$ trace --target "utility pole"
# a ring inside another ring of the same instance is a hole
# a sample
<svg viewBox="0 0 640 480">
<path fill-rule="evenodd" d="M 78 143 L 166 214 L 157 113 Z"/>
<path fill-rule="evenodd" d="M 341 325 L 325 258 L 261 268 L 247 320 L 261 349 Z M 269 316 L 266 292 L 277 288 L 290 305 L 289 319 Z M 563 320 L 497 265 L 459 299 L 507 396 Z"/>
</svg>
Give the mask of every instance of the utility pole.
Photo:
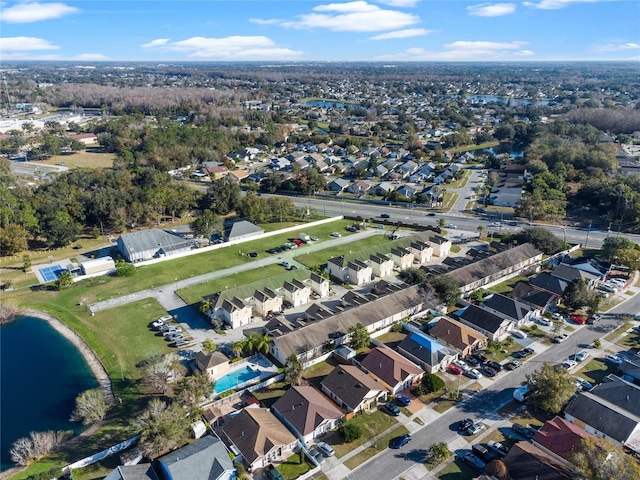
<svg viewBox="0 0 640 480">
<path fill-rule="evenodd" d="M 592 226 L 592 221 L 590 221 L 586 237 L 584 248 L 587 249 L 588 242 L 590 230 Z"/>
</svg>

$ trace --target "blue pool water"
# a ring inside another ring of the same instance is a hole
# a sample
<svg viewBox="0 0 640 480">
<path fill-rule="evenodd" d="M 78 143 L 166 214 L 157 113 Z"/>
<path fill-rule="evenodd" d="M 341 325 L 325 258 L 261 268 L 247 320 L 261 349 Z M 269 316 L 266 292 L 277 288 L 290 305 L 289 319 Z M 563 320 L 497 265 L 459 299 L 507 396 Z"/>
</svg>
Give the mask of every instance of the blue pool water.
<svg viewBox="0 0 640 480">
<path fill-rule="evenodd" d="M 40 269 L 40 273 L 43 278 L 45 282 L 50 282 L 56 280 L 62 271 L 66 270 L 59 265 L 53 265 Z"/>
<path fill-rule="evenodd" d="M 218 394 L 231 389 L 235 388 L 239 385 L 241 385 L 255 378 L 260 376 L 260 372 L 255 370 L 248 366 L 245 366 L 241 368 L 225 375 L 215 382 L 214 391 Z"/>
</svg>

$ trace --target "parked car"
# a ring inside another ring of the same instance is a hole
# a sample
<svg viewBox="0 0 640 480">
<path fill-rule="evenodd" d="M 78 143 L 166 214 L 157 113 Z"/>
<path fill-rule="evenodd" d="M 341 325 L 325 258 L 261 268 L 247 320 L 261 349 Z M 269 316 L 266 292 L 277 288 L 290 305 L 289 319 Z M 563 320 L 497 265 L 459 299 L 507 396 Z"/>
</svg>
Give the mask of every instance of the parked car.
<svg viewBox="0 0 640 480">
<path fill-rule="evenodd" d="M 290 265 L 286 268 L 288 271 L 297 270 L 297 266 L 293 265 Z"/>
<path fill-rule="evenodd" d="M 577 362 L 574 360 L 567 360 L 561 364 L 562 368 L 569 370 L 576 367 L 577 366 Z"/>
<path fill-rule="evenodd" d="M 586 323 L 586 319 L 583 316 L 575 314 L 573 314 L 570 316 L 570 320 L 575 323 L 580 325 L 584 325 Z"/>
<path fill-rule="evenodd" d="M 495 377 L 498 373 L 498 371 L 486 365 L 482 367 L 481 368 L 481 373 L 486 376 L 491 378 Z"/>
<path fill-rule="evenodd" d="M 561 343 L 565 341 L 568 337 L 568 334 L 562 334 L 555 337 L 554 336 L 553 342 L 556 343 Z"/>
<path fill-rule="evenodd" d="M 454 364 L 450 364 L 447 368 L 447 371 L 452 374 L 457 375 L 461 375 L 463 372 L 463 370 L 458 366 Z"/>
<path fill-rule="evenodd" d="M 612 354 L 605 354 L 604 359 L 608 362 L 612 363 L 616 365 L 620 365 L 623 363 L 623 359 L 620 357 L 616 355 Z"/>
<path fill-rule="evenodd" d="M 278 265 L 286 268 L 289 267 L 289 263 L 285 261 L 281 261 L 283 262 L 279 262 Z"/>
<path fill-rule="evenodd" d="M 474 356 L 468 356 L 466 357 L 465 358 L 465 362 L 472 366 L 476 367 L 482 364 L 480 363 L 483 363 Z"/>
<path fill-rule="evenodd" d="M 602 316 L 597 314 L 592 316 L 587 319 L 587 324 L 594 324 L 600 321 L 602 317 Z"/>
<path fill-rule="evenodd" d="M 577 377 L 576 378 L 576 384 L 579 384 L 581 388 L 585 390 L 590 390 L 592 387 L 593 389 L 593 384 L 581 378 Z"/>
<path fill-rule="evenodd" d="M 284 478 L 280 472 L 271 464 L 269 464 L 264 468 L 265 473 L 269 479 L 274 480 L 284 480 Z"/>
<path fill-rule="evenodd" d="M 499 372 L 502 370 L 502 366 L 500 363 L 493 361 L 489 361 L 485 362 L 485 365 Z"/>
<path fill-rule="evenodd" d="M 332 237 L 337 238 L 341 237 L 341 234 L 338 232 L 333 232 L 329 235 Z"/>
<path fill-rule="evenodd" d="M 536 351 L 529 347 L 527 347 L 521 350 L 523 353 L 525 358 L 534 354 L 535 352 Z"/>
<path fill-rule="evenodd" d="M 407 444 L 412 440 L 411 435 L 407 434 L 405 434 L 400 436 L 392 438 L 389 443 L 389 447 L 393 449 L 398 449 Z"/>
<path fill-rule="evenodd" d="M 249 257 L 254 258 L 258 257 L 258 253 L 256 252 L 250 252 L 248 255 Z"/>
<path fill-rule="evenodd" d="M 486 429 L 486 427 L 483 423 L 479 422 L 475 422 L 472 426 L 468 428 L 466 432 L 470 435 L 475 435 L 480 433 Z"/>
<path fill-rule="evenodd" d="M 479 379 L 483 377 L 482 373 L 477 369 L 475 367 L 464 372 L 464 374 L 470 378 L 475 379 Z"/>
<path fill-rule="evenodd" d="M 515 329 L 510 332 L 513 337 L 521 339 L 524 339 L 528 337 L 528 335 L 524 332 L 520 330 Z"/>
<path fill-rule="evenodd" d="M 538 317 L 536 321 L 541 325 L 546 326 L 552 326 L 552 321 L 544 317 Z"/>
<path fill-rule="evenodd" d="M 399 408 L 393 403 L 390 402 L 385 404 L 383 406 L 386 412 L 393 416 L 399 416 L 401 412 Z"/>
<path fill-rule="evenodd" d="M 459 359 L 457 359 L 453 361 L 452 364 L 457 366 L 459 367 L 464 371 L 462 372 L 469 370 L 470 368 L 468 364 L 463 361 Z"/>
<path fill-rule="evenodd" d="M 552 316 L 553 319 L 563 321 L 564 319 L 563 315 L 558 312 L 554 312 L 553 311 Z"/>
<path fill-rule="evenodd" d="M 410 405 L 411 401 L 412 400 L 408 397 L 404 395 L 399 394 L 394 397 L 396 403 L 406 407 Z"/>
<path fill-rule="evenodd" d="M 508 448 L 499 442 L 493 441 L 494 440 L 489 440 L 486 445 L 487 448 L 502 457 L 506 456 L 509 450 Z"/>
<path fill-rule="evenodd" d="M 515 360 L 505 364 L 505 368 L 508 370 L 514 370 L 518 368 L 522 365 L 520 361 L 516 360 Z"/>
<path fill-rule="evenodd" d="M 316 236 L 310 236 L 310 240 L 313 241 L 318 241 L 318 237 Z"/>
<path fill-rule="evenodd" d="M 581 362 L 583 361 L 589 356 L 589 352 L 585 350 L 581 350 L 576 356 L 575 354 L 575 359 L 577 362 Z"/>
<path fill-rule="evenodd" d="M 465 431 L 474 424 L 474 420 L 468 418 L 458 422 L 457 427 L 458 431 Z"/>
<path fill-rule="evenodd" d="M 464 461 L 471 465 L 473 467 L 479 470 L 484 470 L 485 466 L 485 464 L 482 460 L 472 453 L 468 453 L 463 456 Z"/>
<path fill-rule="evenodd" d="M 322 453 L 315 445 L 311 447 L 310 447 L 308 451 L 310 456 L 315 460 L 318 464 L 323 462 L 324 461 L 324 457 Z"/>
<path fill-rule="evenodd" d="M 171 344 L 169 345 L 177 348 L 179 348 L 187 345 L 191 342 L 187 340 L 183 338 L 184 339 L 179 339 L 174 342 Z"/>
<path fill-rule="evenodd" d="M 528 439 L 532 439 L 536 432 L 528 427 L 517 423 L 512 424 L 512 428 L 515 432 Z"/>
<path fill-rule="evenodd" d="M 488 463 L 493 460 L 498 458 L 497 454 L 489 450 L 485 445 L 481 444 L 474 444 L 472 447 L 472 453 L 478 457 L 486 463 Z"/>
<path fill-rule="evenodd" d="M 326 458 L 334 455 L 334 449 L 329 445 L 325 442 L 319 442 L 317 445 L 318 448 Z"/>
</svg>

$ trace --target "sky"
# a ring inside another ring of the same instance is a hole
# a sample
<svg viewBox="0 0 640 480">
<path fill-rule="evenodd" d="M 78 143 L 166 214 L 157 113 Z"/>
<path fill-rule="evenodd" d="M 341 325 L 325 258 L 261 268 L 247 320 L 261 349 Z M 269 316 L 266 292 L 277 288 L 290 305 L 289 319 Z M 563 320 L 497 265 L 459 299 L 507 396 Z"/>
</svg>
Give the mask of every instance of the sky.
<svg viewBox="0 0 640 480">
<path fill-rule="evenodd" d="M 640 0 L 544 0 L 493 2 L 457 0 L 328 0 L 164 0 L 6 1 L 0 0 L 0 60 L 151 61 L 276 61 L 280 62 L 337 61 L 512 61 L 627 60 L 640 61 Z"/>
</svg>

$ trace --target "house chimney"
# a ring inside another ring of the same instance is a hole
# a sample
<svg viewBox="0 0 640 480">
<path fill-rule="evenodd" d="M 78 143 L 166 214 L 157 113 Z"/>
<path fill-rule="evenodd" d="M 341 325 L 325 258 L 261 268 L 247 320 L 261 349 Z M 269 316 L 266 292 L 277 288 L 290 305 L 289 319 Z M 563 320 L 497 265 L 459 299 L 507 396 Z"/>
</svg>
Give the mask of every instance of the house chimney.
<svg viewBox="0 0 640 480">
<path fill-rule="evenodd" d="M 296 410 L 295 409 L 295 404 L 292 404 L 292 411 Z"/>
</svg>

